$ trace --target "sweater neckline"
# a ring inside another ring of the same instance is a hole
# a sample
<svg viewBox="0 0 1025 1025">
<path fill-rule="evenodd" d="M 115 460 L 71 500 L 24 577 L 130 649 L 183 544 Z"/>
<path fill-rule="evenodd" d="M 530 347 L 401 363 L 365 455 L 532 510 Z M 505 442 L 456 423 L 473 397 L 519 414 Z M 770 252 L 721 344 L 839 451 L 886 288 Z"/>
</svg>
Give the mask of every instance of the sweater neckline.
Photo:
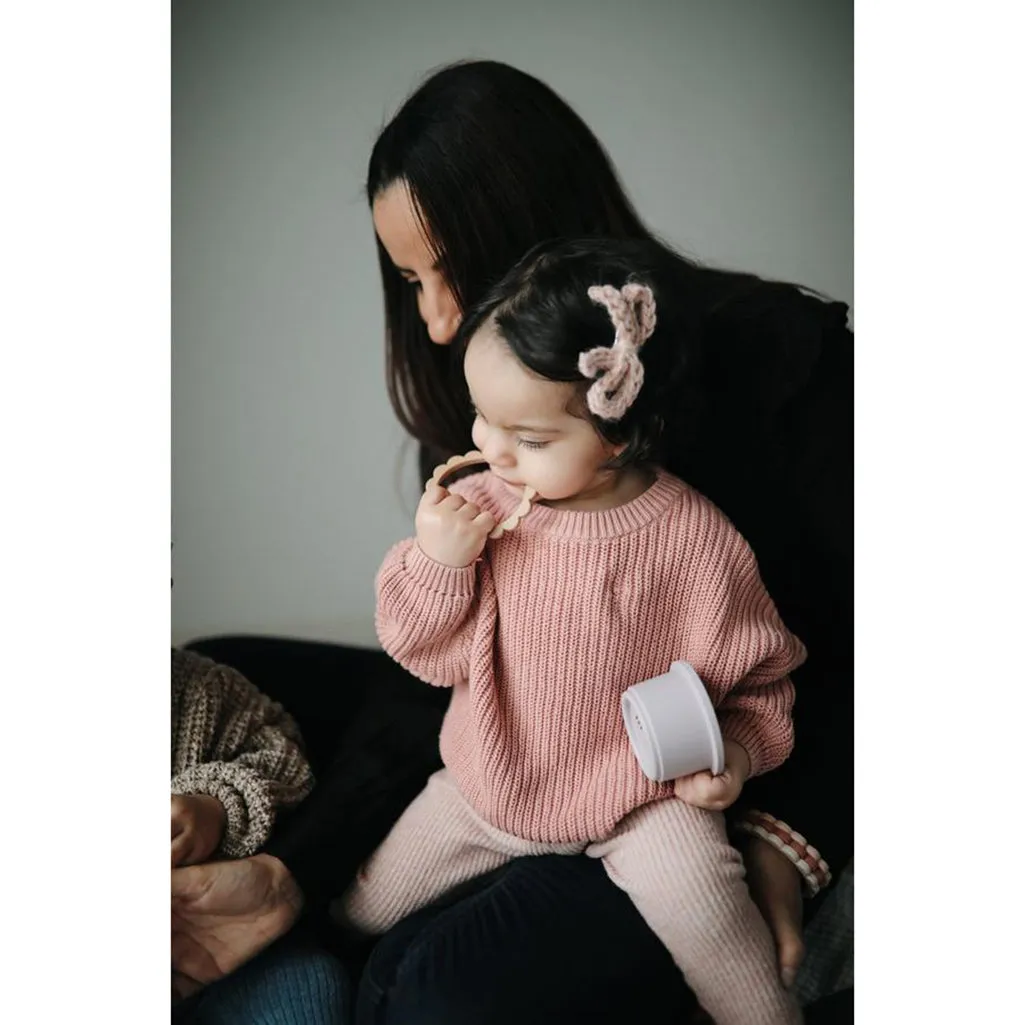
<svg viewBox="0 0 1025 1025">
<path fill-rule="evenodd" d="M 516 527 L 514 534 L 527 534 L 583 540 L 609 538 L 627 534 L 643 528 L 663 514 L 672 502 L 687 487 L 684 483 L 660 468 L 656 468 L 655 479 L 643 493 L 626 503 L 609 509 L 597 510 L 571 510 L 535 505 Z M 503 508 L 514 509 L 522 497 L 522 488 L 508 484 L 488 471 Z"/>
</svg>

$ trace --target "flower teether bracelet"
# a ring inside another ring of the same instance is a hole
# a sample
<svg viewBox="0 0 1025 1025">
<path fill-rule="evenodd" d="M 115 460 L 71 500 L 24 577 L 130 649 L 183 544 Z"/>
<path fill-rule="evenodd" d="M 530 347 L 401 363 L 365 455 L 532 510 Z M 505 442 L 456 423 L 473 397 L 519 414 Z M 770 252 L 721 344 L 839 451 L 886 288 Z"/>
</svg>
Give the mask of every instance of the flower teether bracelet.
<svg viewBox="0 0 1025 1025">
<path fill-rule="evenodd" d="M 445 481 L 458 470 L 475 465 L 486 465 L 486 461 L 481 452 L 474 450 L 462 455 L 456 455 L 435 468 L 429 483 L 445 487 Z M 530 487 L 524 487 L 521 500 L 512 513 L 492 530 L 488 536 L 492 539 L 497 539 L 512 531 L 531 510 L 533 500 L 536 496 L 536 490 Z"/>
</svg>

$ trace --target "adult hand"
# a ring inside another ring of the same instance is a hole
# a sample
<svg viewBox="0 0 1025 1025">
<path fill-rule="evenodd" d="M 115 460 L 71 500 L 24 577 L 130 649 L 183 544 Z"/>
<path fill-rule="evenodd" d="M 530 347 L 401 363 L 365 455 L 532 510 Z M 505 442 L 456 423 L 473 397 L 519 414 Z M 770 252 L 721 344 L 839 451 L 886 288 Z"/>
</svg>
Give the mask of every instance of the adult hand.
<svg viewBox="0 0 1025 1025">
<path fill-rule="evenodd" d="M 428 484 L 419 504 L 416 516 L 416 535 L 420 550 L 432 560 L 454 568 L 466 567 L 473 563 L 483 551 L 489 534 L 496 524 L 494 517 L 434 482 Z"/>
<path fill-rule="evenodd" d="M 214 853 L 221 841 L 227 820 L 225 807 L 216 798 L 202 794 L 171 796 L 171 862 L 172 868 L 204 861 Z"/>
<path fill-rule="evenodd" d="M 298 918 L 303 906 L 303 895 L 287 868 L 279 859 L 267 854 L 259 854 L 248 858 L 207 863 L 171 870 L 171 929 L 172 967 L 178 992 L 183 996 L 232 972 L 290 929 Z"/>
<path fill-rule="evenodd" d="M 740 795 L 743 785 L 750 774 L 751 762 L 746 749 L 734 741 L 726 740 L 724 744 L 725 763 L 723 773 L 714 776 L 709 770 L 674 780 L 674 792 L 676 797 L 693 806 L 714 811 L 721 811 L 733 804 Z"/>
<path fill-rule="evenodd" d="M 742 850 L 747 873 L 747 883 L 752 896 L 773 934 L 781 978 L 785 986 L 791 987 L 805 955 L 803 932 L 802 882 L 799 871 L 787 857 L 766 841 L 758 837 L 750 837 Z"/>
</svg>

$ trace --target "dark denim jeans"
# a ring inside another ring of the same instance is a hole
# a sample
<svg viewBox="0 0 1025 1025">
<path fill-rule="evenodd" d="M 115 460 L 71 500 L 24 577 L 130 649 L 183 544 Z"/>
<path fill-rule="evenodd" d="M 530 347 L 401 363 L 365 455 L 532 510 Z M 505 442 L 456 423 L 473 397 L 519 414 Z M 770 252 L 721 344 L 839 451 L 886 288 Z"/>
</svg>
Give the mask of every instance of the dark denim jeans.
<svg viewBox="0 0 1025 1025">
<path fill-rule="evenodd" d="M 691 1020 L 697 1005 L 678 968 L 623 892 L 611 885 L 600 862 L 581 857 L 546 856 L 518 860 L 398 924 L 378 942 L 365 966 L 357 994 L 354 1025 L 599 1025 L 637 1021 L 650 1025 L 683 1025 Z M 845 1025 L 853 1022 L 853 990 L 847 989 L 806 1007 L 806 1025 Z"/>
<path fill-rule="evenodd" d="M 326 950 L 312 934 L 300 926 L 276 942 L 235 972 L 175 1007 L 172 1017 L 172 1025 L 351 1025 L 351 984 L 345 968 L 337 958 Z"/>
<path fill-rule="evenodd" d="M 379 941 L 366 964 L 357 995 L 355 1025 L 550 1025 L 617 1023 L 642 1020 L 647 1025 L 677 1025 L 688 1020 L 695 1002 L 670 957 L 623 892 L 611 885 L 600 862 L 580 857 L 545 856 L 519 860 L 444 901 L 403 921 Z"/>
<path fill-rule="evenodd" d="M 600 862 L 581 857 L 546 856 L 518 860 L 398 924 L 375 945 L 363 969 L 352 1011 L 343 964 L 300 928 L 234 974 L 177 1010 L 174 1025 L 559 1025 L 597 1025 L 638 1021 L 650 1025 L 687 1025 L 696 1005 L 676 966 L 624 894 L 610 885 Z M 853 993 L 849 989 L 806 1008 L 806 1025 L 845 1025 L 853 1022 Z"/>
</svg>

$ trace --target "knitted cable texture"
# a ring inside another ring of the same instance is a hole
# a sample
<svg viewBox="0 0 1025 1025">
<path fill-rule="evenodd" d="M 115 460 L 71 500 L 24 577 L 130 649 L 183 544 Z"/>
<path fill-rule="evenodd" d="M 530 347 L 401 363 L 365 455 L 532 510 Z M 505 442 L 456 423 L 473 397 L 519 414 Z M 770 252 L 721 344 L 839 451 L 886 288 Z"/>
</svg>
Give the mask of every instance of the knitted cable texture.
<svg viewBox="0 0 1025 1025">
<path fill-rule="evenodd" d="M 303 753 L 298 728 L 281 706 L 268 698 L 236 671 L 193 652 L 171 649 L 171 794 L 205 794 L 215 797 L 226 807 L 227 823 L 217 856 L 228 858 L 244 857 L 256 853 L 268 838 L 278 810 L 295 805 L 309 793 L 313 785 L 313 775 Z"/>
</svg>

